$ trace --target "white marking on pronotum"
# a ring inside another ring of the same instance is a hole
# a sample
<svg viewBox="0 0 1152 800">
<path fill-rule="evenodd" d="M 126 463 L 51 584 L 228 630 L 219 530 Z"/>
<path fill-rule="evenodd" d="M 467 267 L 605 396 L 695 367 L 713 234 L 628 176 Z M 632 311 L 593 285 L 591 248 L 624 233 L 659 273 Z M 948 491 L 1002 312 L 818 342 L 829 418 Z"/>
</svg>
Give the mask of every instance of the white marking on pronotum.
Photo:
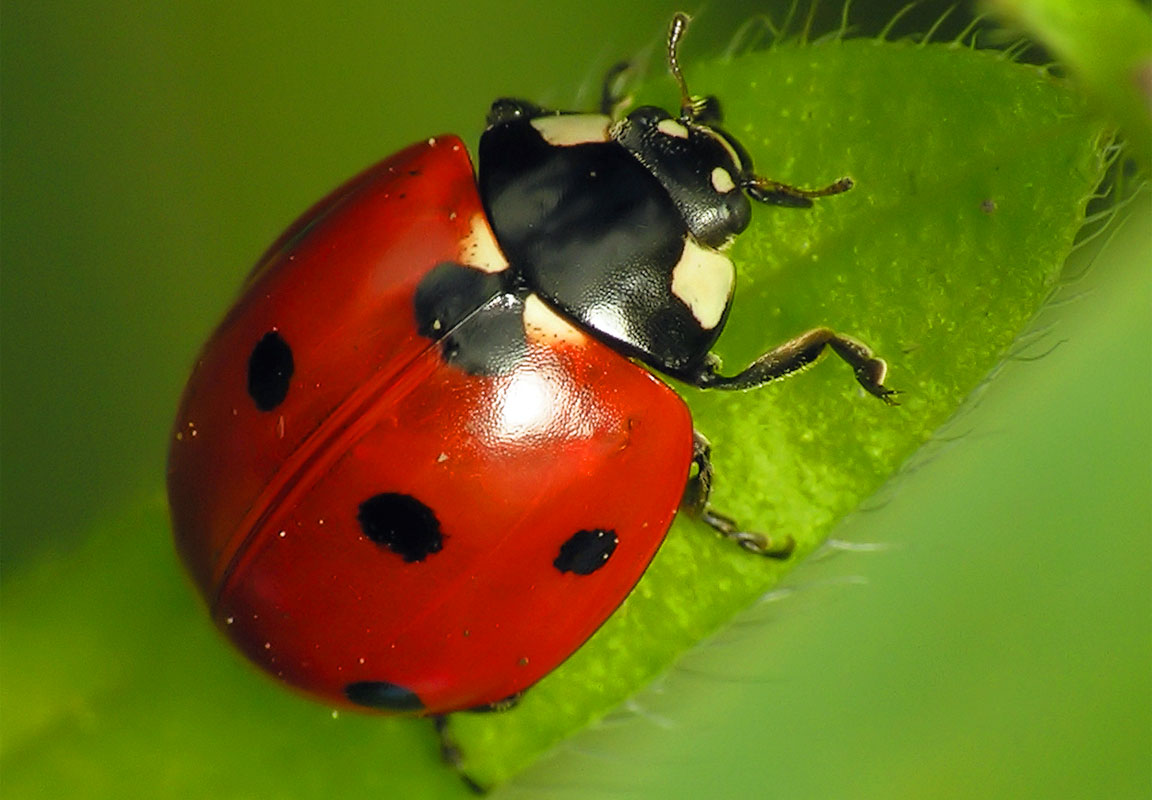
<svg viewBox="0 0 1152 800">
<path fill-rule="evenodd" d="M 461 241 L 459 250 L 458 261 L 463 265 L 489 273 L 494 273 L 506 270 L 509 266 L 483 213 L 479 212 L 471 218 L 469 233 Z"/>
<path fill-rule="evenodd" d="M 703 329 L 710 330 L 719 323 L 729 302 L 735 278 L 733 263 L 725 256 L 713 249 L 702 247 L 690 235 L 686 240 L 681 258 L 673 269 L 671 287 L 673 294 L 686 304 Z"/>
<path fill-rule="evenodd" d="M 714 188 L 718 193 L 725 194 L 734 190 L 736 185 L 729 171 L 722 167 L 718 166 L 711 171 L 711 181 Z"/>
<path fill-rule="evenodd" d="M 586 342 L 585 334 L 562 317 L 552 309 L 534 293 L 527 296 L 524 302 L 523 321 L 526 337 L 531 342 L 551 343 L 559 341 L 581 344 Z"/>
<path fill-rule="evenodd" d="M 687 127 L 677 120 L 671 118 L 667 118 L 660 121 L 657 125 L 657 130 L 666 135 L 674 137 L 687 139 L 690 136 Z"/>
<path fill-rule="evenodd" d="M 598 142 L 608 142 L 611 120 L 608 116 L 596 114 L 564 114 L 533 118 L 531 124 L 549 144 L 556 146 L 567 146 Z"/>
</svg>

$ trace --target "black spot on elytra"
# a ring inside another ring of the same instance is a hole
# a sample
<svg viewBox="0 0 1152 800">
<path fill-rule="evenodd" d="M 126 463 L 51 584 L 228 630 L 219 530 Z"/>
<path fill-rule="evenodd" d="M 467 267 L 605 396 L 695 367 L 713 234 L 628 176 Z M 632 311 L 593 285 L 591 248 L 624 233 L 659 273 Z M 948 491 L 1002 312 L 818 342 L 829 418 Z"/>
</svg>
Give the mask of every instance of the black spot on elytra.
<svg viewBox="0 0 1152 800">
<path fill-rule="evenodd" d="M 425 706 L 415 692 L 401 686 L 383 681 L 362 681 L 346 685 L 344 691 L 346 697 L 352 702 L 358 705 L 375 709 L 400 712 L 413 712 L 423 710 Z"/>
<path fill-rule="evenodd" d="M 522 316 L 525 291 L 512 286 L 509 269 L 493 274 L 451 262 L 444 262 L 432 269 L 421 281 L 417 288 L 413 306 L 420 335 L 440 342 L 445 361 L 471 374 L 490 375 L 507 374 L 519 364 L 526 351 Z"/>
<path fill-rule="evenodd" d="M 276 409 L 286 398 L 294 370 L 294 362 L 291 348 L 277 331 L 270 331 L 263 336 L 253 349 L 248 361 L 248 393 L 258 408 L 266 412 Z"/>
<path fill-rule="evenodd" d="M 374 542 L 401 556 L 405 562 L 418 562 L 441 550 L 443 541 L 439 522 L 432 509 L 410 495 L 397 493 L 380 493 L 361 503 L 358 510 L 357 519 L 364 534 Z"/>
<path fill-rule="evenodd" d="M 602 529 L 579 530 L 561 546 L 559 554 L 552 564 L 561 572 L 573 572 L 580 575 L 590 575 L 605 564 L 616 548 L 618 539 L 614 531 Z"/>
<path fill-rule="evenodd" d="M 418 328 L 421 335 L 436 340 L 440 340 L 504 289 L 499 274 L 488 273 L 451 262 L 443 262 L 432 269 L 421 280 L 417 288 L 414 301 Z"/>
</svg>

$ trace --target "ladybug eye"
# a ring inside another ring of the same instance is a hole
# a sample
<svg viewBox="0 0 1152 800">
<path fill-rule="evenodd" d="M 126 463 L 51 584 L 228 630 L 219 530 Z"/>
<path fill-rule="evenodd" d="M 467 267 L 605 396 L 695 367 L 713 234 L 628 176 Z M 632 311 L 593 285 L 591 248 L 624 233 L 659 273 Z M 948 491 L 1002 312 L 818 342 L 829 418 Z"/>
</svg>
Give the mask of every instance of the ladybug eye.
<svg viewBox="0 0 1152 800">
<path fill-rule="evenodd" d="M 290 387 L 290 381 L 294 371 L 294 362 L 291 348 L 278 332 L 270 331 L 263 336 L 253 349 L 248 362 L 248 394 L 260 410 L 266 412 L 274 410 L 285 400 Z"/>
</svg>

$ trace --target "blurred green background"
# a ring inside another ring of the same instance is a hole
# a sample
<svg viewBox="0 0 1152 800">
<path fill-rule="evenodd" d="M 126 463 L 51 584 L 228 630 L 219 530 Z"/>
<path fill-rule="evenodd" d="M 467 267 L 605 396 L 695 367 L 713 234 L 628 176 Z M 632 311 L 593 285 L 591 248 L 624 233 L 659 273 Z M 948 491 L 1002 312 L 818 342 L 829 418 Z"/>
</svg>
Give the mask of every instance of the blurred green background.
<svg viewBox="0 0 1152 800">
<path fill-rule="evenodd" d="M 674 2 L 421 4 L 3 3 L 0 30 L 0 369 L 0 579 L 4 584 L 3 651 L 75 608 L 78 620 L 100 613 L 75 586 L 61 586 L 59 609 L 30 606 L 21 590 L 104 560 L 92 554 L 117 545 L 116 520 L 141 518 L 155 529 L 155 548 L 125 554 L 123 570 L 89 576 L 90 586 L 121 599 L 102 612 L 162 619 L 169 611 L 134 607 L 134 588 L 163 584 L 188 616 L 200 613 L 170 554 L 160 502 L 168 425 L 191 360 L 257 254 L 301 210 L 340 179 L 414 139 L 453 130 L 475 142 L 489 99 L 511 93 L 563 105 L 594 99 L 602 71 L 624 54 L 658 43 Z M 842 538 L 894 544 L 883 552 L 847 553 L 802 568 L 792 580 L 795 595 L 758 608 L 720 644 L 706 646 L 664 682 L 665 692 L 640 697 L 642 712 L 605 724 L 525 776 L 522 796 L 689 796 L 701 786 L 724 787 L 727 796 L 831 797 L 1148 796 L 1152 790 L 1152 342 L 1147 205 L 1062 296 L 1078 298 L 1044 314 L 1062 345 L 1038 360 L 1011 364 L 953 429 L 957 442 L 902 479 L 887 506 L 848 520 Z M 391 755 L 435 763 L 432 736 L 408 723 L 356 720 L 361 750 L 322 741 L 326 712 L 288 698 L 286 715 L 264 715 L 280 695 L 253 676 L 250 700 L 226 694 L 213 731 L 167 731 L 143 757 L 154 776 L 128 765 L 138 740 L 93 745 L 93 710 L 79 698 L 41 720 L 15 718 L 0 704 L 0 785 L 31 792 L 49 770 L 69 768 L 97 796 L 263 796 L 271 775 L 307 770 L 314 780 L 287 783 L 299 797 L 334 791 L 456 793 L 451 776 L 419 777 Z M 687 54 L 717 52 L 761 4 L 719 3 L 703 8 Z M 53 652 L 44 652 L 42 691 L 69 694 L 68 676 L 52 675 Z M 173 691 L 181 689 L 173 642 L 158 636 L 144 645 L 172 663 Z M 312 757 L 302 760 L 290 724 L 316 727 Z M 117 702 L 147 702 L 112 676 L 99 686 Z M 774 708 L 771 731 L 740 713 L 749 704 Z M 923 30 L 945 5 L 926 3 L 905 24 Z M 856 10 L 854 19 L 884 21 L 902 2 Z M 4 657 L 3 683 L 34 664 Z M 74 647 L 103 652 L 114 643 L 78 638 Z M 125 618 L 125 638 L 157 630 Z M 205 623 L 202 637 L 181 647 L 218 647 Z"/>
</svg>

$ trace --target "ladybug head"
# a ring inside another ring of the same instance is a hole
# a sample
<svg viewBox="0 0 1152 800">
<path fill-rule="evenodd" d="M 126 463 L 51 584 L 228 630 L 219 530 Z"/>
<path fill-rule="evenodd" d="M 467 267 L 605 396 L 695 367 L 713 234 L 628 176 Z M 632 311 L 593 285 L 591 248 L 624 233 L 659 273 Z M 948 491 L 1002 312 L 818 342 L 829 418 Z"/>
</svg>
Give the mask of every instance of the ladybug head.
<svg viewBox="0 0 1152 800">
<path fill-rule="evenodd" d="M 683 379 L 699 374 L 724 326 L 732 299 L 736 271 L 724 250 L 750 223 L 752 201 L 800 207 L 811 205 L 811 197 L 844 191 L 851 183 L 845 180 L 821 190 L 801 190 L 757 176 L 746 149 L 720 126 L 720 104 L 713 98 L 695 98 L 688 92 L 676 55 L 688 18 L 677 13 L 668 34 L 668 63 L 682 93 L 678 115 L 653 106 L 643 106 L 615 121 L 610 114 L 617 106 L 610 84 L 615 72 L 610 71 L 599 113 L 559 112 L 522 100 L 503 98 L 492 104 L 479 148 L 478 186 L 489 222 L 514 276 L 514 284 L 538 295 L 546 304 L 602 341 L 662 372 Z"/>
<path fill-rule="evenodd" d="M 722 250 L 749 225 L 752 205 L 743 190 L 754 177 L 751 173 L 750 158 L 736 140 L 722 130 L 683 116 L 676 118 L 666 111 L 652 105 L 636 109 L 612 127 L 612 138 L 637 158 L 662 185 L 675 204 L 689 230 L 699 243 Z"/>
<path fill-rule="evenodd" d="M 689 20 L 686 14 L 678 13 L 673 17 L 668 36 L 668 66 L 680 90 L 681 100 L 678 117 L 658 107 L 640 107 L 613 125 L 611 137 L 632 153 L 660 181 L 675 203 L 696 241 L 721 250 L 749 225 L 751 213 L 749 199 L 766 204 L 805 208 L 812 206 L 812 198 L 846 191 L 853 184 L 847 178 L 823 189 L 803 190 L 763 178 L 755 173 L 750 155 L 736 138 L 720 127 L 723 112 L 715 96 L 694 96 L 690 94 L 678 61 L 678 47 Z"/>
</svg>

